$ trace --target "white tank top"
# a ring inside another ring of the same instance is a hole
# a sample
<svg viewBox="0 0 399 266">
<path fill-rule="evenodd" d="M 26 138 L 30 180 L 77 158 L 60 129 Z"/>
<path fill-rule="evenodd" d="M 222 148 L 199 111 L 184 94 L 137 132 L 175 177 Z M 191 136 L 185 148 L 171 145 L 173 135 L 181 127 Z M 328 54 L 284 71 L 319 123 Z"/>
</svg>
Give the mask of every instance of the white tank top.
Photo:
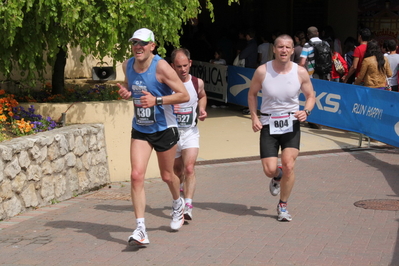
<svg viewBox="0 0 399 266">
<path fill-rule="evenodd" d="M 184 83 L 184 85 L 188 92 L 190 96 L 190 100 L 187 102 L 179 104 L 180 110 L 181 111 L 177 111 L 177 115 L 178 125 L 179 129 L 186 128 L 188 128 L 196 126 L 197 117 L 198 95 L 198 94 L 193 84 L 192 77 L 190 74 L 190 80 Z"/>
<path fill-rule="evenodd" d="M 262 83 L 262 102 L 260 110 L 262 114 L 287 113 L 292 113 L 299 110 L 299 98 L 301 84 L 300 83 L 298 75 L 298 66 L 296 63 L 292 63 L 292 68 L 287 74 L 279 74 L 275 72 L 272 65 L 272 61 L 268 61 L 266 64 L 266 73 L 265 78 Z M 270 116 L 261 115 L 260 120 L 263 125 L 268 125 Z"/>
</svg>

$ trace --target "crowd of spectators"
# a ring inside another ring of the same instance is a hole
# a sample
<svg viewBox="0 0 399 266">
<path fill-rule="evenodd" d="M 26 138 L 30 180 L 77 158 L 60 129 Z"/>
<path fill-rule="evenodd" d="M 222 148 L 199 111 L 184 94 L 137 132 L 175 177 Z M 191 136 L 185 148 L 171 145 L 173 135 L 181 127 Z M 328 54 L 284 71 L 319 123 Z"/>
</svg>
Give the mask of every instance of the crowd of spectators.
<svg viewBox="0 0 399 266">
<path fill-rule="evenodd" d="M 294 41 L 294 53 L 290 59 L 308 69 L 308 56 L 305 62 L 301 62 L 301 55 L 310 39 L 314 38 L 328 43 L 331 49 L 331 57 L 333 61 L 339 61 L 342 66 L 342 71 L 332 64 L 331 73 L 323 79 L 327 79 L 333 81 L 366 86 L 371 88 L 386 89 L 390 88 L 394 91 L 398 91 L 398 70 L 399 56 L 396 52 L 398 45 L 394 38 L 378 42 L 368 27 L 359 29 L 357 37 L 349 36 L 342 41 L 336 36 L 332 26 L 326 26 L 319 31 L 316 27 L 296 31 L 292 36 Z M 273 59 L 273 42 L 282 32 L 278 30 L 270 31 L 256 31 L 252 28 L 239 30 L 232 29 L 223 29 L 218 33 L 218 37 L 209 39 L 205 30 L 198 30 L 182 45 L 189 48 L 192 53 L 193 60 L 225 65 L 235 65 L 254 69 L 260 65 Z M 316 34 L 309 33 L 309 29 L 316 30 Z M 364 58 L 367 64 L 363 64 Z"/>
</svg>

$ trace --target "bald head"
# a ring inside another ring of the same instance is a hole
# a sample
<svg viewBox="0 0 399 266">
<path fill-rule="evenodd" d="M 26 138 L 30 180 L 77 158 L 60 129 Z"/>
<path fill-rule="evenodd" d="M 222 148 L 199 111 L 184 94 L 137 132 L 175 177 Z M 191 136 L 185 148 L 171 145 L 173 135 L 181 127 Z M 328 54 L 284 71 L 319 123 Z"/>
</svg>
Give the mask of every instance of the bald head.
<svg viewBox="0 0 399 266">
<path fill-rule="evenodd" d="M 309 38 L 318 37 L 319 35 L 318 29 L 316 27 L 312 26 L 308 28 L 307 33 L 307 34 Z"/>
<path fill-rule="evenodd" d="M 294 46 L 294 42 L 291 36 L 286 34 L 284 34 L 279 36 L 275 39 L 274 44 L 274 46 L 277 46 L 278 43 L 283 40 L 287 40 L 291 42 L 292 43 L 292 47 Z"/>
<path fill-rule="evenodd" d="M 188 60 L 190 60 L 190 53 L 188 49 L 183 48 L 180 48 L 173 50 L 171 54 L 171 61 L 173 64 L 175 60 L 178 55 L 184 56 L 187 57 Z"/>
</svg>

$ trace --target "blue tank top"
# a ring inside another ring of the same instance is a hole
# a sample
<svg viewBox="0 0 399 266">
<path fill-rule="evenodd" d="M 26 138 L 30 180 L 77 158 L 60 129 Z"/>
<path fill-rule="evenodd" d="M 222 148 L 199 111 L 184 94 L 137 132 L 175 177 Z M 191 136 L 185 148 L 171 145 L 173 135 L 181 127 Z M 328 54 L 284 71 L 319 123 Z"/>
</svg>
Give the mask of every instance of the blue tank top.
<svg viewBox="0 0 399 266">
<path fill-rule="evenodd" d="M 140 97 L 143 96 L 142 91 L 147 91 L 156 97 L 170 95 L 174 92 L 170 87 L 165 84 L 159 82 L 156 78 L 156 70 L 159 60 L 163 60 L 160 56 L 155 55 L 148 69 L 143 73 L 136 73 L 133 66 L 135 60 L 134 56 L 128 60 L 126 72 L 128 83 L 128 88 L 132 93 L 134 108 L 134 115 L 132 123 L 132 127 L 137 131 L 148 134 L 166 130 L 168 128 L 173 127 L 177 127 L 176 117 L 173 111 L 173 105 L 161 105 L 148 108 L 143 108 L 140 102 Z"/>
</svg>

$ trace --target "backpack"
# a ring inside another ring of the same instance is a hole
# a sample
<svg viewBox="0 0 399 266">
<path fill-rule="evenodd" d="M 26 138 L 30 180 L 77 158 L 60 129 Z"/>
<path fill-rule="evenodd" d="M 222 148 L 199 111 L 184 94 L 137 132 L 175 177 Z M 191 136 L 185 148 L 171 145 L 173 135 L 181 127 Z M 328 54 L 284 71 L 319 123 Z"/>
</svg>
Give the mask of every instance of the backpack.
<svg viewBox="0 0 399 266">
<path fill-rule="evenodd" d="M 309 45 L 311 45 L 314 49 L 314 58 L 315 64 L 314 69 L 316 74 L 323 75 L 330 73 L 332 69 L 332 60 L 331 49 L 329 45 L 326 41 L 317 42 L 313 42 L 309 41 Z"/>
</svg>

